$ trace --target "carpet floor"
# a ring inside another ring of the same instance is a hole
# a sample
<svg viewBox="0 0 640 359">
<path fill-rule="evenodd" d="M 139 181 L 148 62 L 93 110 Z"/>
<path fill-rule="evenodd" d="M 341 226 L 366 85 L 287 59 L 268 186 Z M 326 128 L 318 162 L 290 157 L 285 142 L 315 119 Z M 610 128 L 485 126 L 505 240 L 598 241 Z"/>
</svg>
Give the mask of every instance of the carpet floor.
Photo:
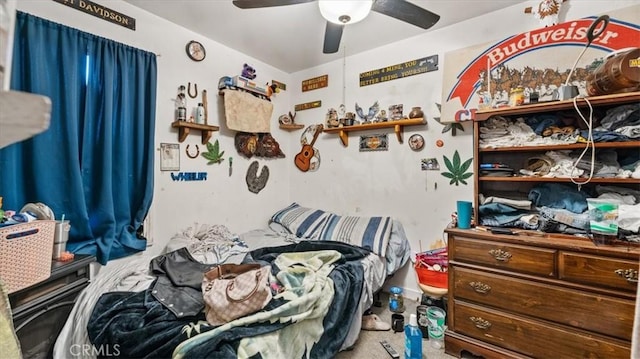
<svg viewBox="0 0 640 359">
<path fill-rule="evenodd" d="M 401 359 L 404 358 L 404 332 L 384 331 L 370 331 L 362 330 L 358 340 L 352 350 L 340 352 L 335 359 L 349 359 L 353 358 L 372 359 L 390 359 L 391 357 L 379 342 L 386 340 L 398 353 Z M 444 348 L 434 349 L 428 339 L 423 339 L 422 352 L 422 357 L 430 359 L 452 359 L 456 357 L 444 353 Z M 391 313 L 388 306 L 388 293 L 381 293 L 382 308 L 372 307 L 372 311 L 379 316 L 381 320 L 391 324 Z M 416 312 L 417 302 L 404 298 L 405 309 L 404 314 L 405 325 L 409 323 L 409 315 Z"/>
</svg>

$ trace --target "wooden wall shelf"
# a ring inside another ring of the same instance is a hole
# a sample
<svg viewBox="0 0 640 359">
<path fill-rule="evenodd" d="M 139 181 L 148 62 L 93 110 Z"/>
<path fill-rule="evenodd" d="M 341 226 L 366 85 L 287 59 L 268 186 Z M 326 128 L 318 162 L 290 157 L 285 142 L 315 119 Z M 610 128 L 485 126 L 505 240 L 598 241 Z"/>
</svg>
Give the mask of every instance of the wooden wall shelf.
<svg viewBox="0 0 640 359">
<path fill-rule="evenodd" d="M 404 126 L 426 125 L 426 120 L 422 118 L 415 118 L 413 119 L 407 119 L 373 123 L 330 128 L 325 128 L 324 132 L 332 134 L 333 133 L 338 133 L 342 143 L 344 146 L 348 146 L 348 132 L 357 131 L 361 131 L 388 128 L 393 128 L 399 143 L 403 143 L 403 139 L 402 135 Z"/>
<path fill-rule="evenodd" d="M 219 126 L 214 126 L 194 123 L 185 121 L 175 121 L 170 125 L 174 128 L 179 128 L 179 142 L 183 142 L 189 134 L 191 129 L 198 130 L 201 132 L 201 140 L 202 144 L 207 144 L 212 136 L 212 133 L 219 130 Z"/>
<path fill-rule="evenodd" d="M 279 127 L 281 129 L 289 131 L 302 129 L 303 128 L 306 126 L 302 124 L 280 124 Z"/>
</svg>

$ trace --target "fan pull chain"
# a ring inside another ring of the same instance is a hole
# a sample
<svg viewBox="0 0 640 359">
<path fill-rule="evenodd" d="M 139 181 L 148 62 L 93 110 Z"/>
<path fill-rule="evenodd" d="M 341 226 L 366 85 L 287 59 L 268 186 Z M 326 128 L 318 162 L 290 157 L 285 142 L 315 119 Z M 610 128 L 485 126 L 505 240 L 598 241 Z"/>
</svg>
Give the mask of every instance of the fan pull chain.
<svg viewBox="0 0 640 359">
<path fill-rule="evenodd" d="M 346 98 L 346 51 L 346 45 L 343 44 L 343 89 L 342 100 L 342 104 L 346 106 L 346 102 L 345 104 Z"/>
</svg>

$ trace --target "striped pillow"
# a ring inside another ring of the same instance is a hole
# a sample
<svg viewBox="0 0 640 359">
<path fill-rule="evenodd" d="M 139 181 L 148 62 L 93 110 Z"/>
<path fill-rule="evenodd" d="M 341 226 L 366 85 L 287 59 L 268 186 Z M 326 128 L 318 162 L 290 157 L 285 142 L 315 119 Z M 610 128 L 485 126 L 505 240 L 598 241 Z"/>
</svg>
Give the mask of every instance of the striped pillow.
<svg viewBox="0 0 640 359">
<path fill-rule="evenodd" d="M 315 239 L 324 223 L 325 223 L 330 214 L 322 210 L 303 207 L 294 202 L 287 207 L 277 212 L 271 217 L 270 222 L 274 222 L 279 224 L 286 228 L 290 233 L 295 234 L 296 237 L 308 239 Z"/>
<path fill-rule="evenodd" d="M 321 210 L 303 207 L 294 202 L 287 207 L 275 213 L 270 219 L 270 223 L 277 223 L 299 238 L 310 240 L 323 240 L 338 241 L 367 249 L 385 258 L 387 248 L 391 234 L 392 222 L 392 217 L 371 217 L 341 216 Z"/>
<path fill-rule="evenodd" d="M 386 249 L 388 245 L 392 227 L 392 217 L 370 217 L 342 216 L 331 214 L 326 221 L 317 238 L 319 240 L 326 240 L 343 242 L 356 246 L 367 249 L 382 257 L 386 256 Z"/>
</svg>

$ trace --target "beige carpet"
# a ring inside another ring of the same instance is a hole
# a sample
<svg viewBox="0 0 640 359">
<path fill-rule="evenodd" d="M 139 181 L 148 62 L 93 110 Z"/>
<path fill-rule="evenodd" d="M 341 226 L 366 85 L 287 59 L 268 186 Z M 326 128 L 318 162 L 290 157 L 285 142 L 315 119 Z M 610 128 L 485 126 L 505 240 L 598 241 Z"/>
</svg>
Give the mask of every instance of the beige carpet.
<svg viewBox="0 0 640 359">
<path fill-rule="evenodd" d="M 390 359 L 391 357 L 381 345 L 380 341 L 384 340 L 388 341 L 399 354 L 401 359 L 404 358 L 404 333 L 400 332 L 396 333 L 392 330 L 386 331 L 360 331 L 360 336 L 353 350 L 340 352 L 335 359 L 349 359 L 353 358 L 374 359 Z M 423 338 L 423 348 L 422 357 L 430 359 L 451 359 L 456 357 L 444 354 L 444 348 L 439 349 L 435 349 L 431 347 L 429 340 Z M 388 293 L 382 293 L 381 298 L 383 304 L 382 308 L 372 307 L 372 311 L 375 313 L 384 321 L 391 324 L 391 313 L 388 307 Z M 416 307 L 418 303 L 405 298 L 404 302 L 406 310 L 403 314 L 405 318 L 405 324 L 409 323 L 409 315 L 416 312 Z"/>
</svg>

